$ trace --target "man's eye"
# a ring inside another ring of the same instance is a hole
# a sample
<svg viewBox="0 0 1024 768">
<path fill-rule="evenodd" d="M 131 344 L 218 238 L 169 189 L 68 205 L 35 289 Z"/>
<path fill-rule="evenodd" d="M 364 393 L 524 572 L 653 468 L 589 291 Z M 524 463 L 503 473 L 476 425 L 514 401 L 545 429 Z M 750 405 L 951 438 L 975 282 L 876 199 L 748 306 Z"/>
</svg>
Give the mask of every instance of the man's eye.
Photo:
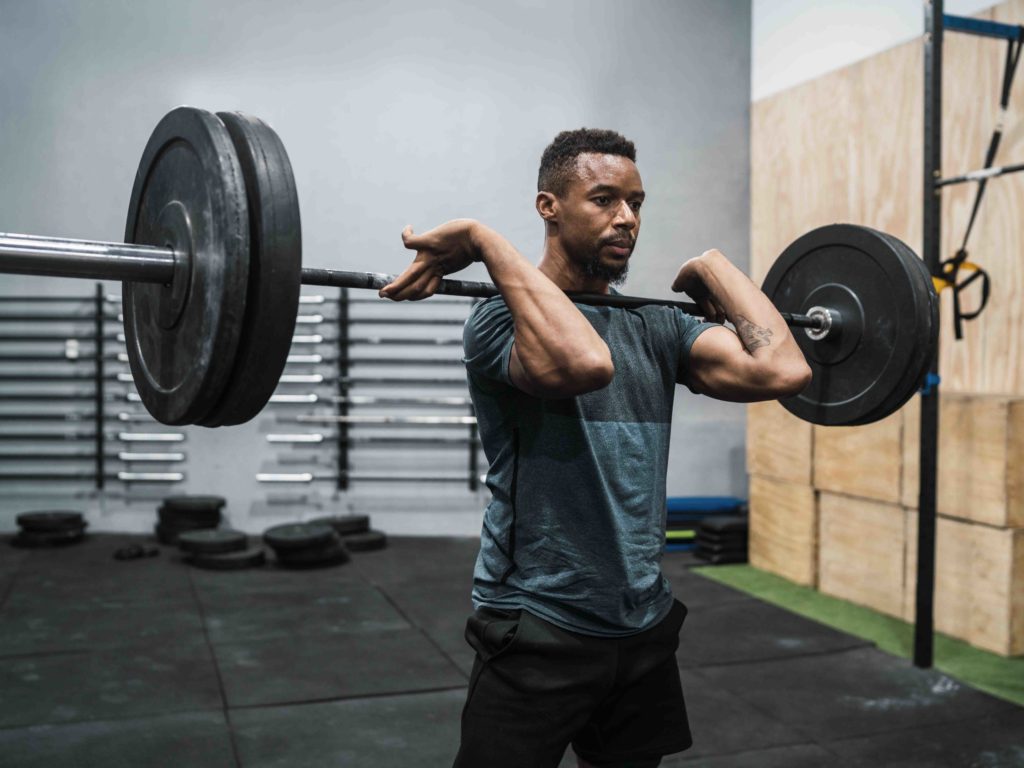
<svg viewBox="0 0 1024 768">
<path fill-rule="evenodd" d="M 606 205 L 610 202 L 610 198 L 605 196 L 594 197 L 594 201 L 597 205 L 602 206 Z"/>
<path fill-rule="evenodd" d="M 630 203 L 632 209 L 637 212 L 639 212 L 641 208 L 642 204 L 641 202 L 637 201 Z"/>
</svg>

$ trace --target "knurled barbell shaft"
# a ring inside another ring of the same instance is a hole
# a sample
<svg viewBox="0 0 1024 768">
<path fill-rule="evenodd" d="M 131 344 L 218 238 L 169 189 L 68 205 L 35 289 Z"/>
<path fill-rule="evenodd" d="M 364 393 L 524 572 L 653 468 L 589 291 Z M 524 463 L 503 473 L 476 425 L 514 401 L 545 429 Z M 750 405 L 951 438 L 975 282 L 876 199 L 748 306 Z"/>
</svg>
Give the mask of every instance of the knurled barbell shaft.
<svg viewBox="0 0 1024 768">
<path fill-rule="evenodd" d="M 26 274 L 148 283 L 167 284 L 171 282 L 179 259 L 173 249 L 141 245 L 45 237 L 0 232 L 0 273 Z M 303 267 L 301 283 L 307 285 L 379 290 L 393 281 L 396 276 L 380 273 L 367 273 Z M 695 303 L 642 297 L 574 292 L 569 294 L 574 301 L 591 305 L 633 308 L 650 305 L 674 306 L 691 315 L 703 316 L 702 310 Z M 482 298 L 489 298 L 500 293 L 492 283 L 455 280 L 441 280 L 437 294 Z M 821 318 L 800 314 L 782 313 L 783 320 L 793 327 L 821 329 L 824 323 Z"/>
</svg>

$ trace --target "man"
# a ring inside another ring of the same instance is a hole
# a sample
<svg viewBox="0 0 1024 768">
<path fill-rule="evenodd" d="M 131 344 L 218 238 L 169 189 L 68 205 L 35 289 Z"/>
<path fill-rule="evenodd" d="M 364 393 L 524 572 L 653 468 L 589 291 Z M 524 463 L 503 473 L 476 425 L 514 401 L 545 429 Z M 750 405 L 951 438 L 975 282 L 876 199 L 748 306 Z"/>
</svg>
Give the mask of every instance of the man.
<svg viewBox="0 0 1024 768">
<path fill-rule="evenodd" d="M 402 241 L 417 253 L 413 264 L 380 294 L 397 301 L 432 296 L 442 277 L 482 260 L 502 295 L 474 306 L 464 332 L 465 362 L 489 468 L 487 483 L 493 495 L 485 513 L 466 639 L 477 652 L 463 715 L 458 768 L 554 768 L 571 742 L 580 766 L 646 768 L 692 744 L 675 655 L 686 608 L 674 598 L 660 570 L 665 521 L 665 483 L 674 386 L 680 382 L 698 393 L 733 401 L 767 400 L 795 394 L 808 384 L 811 373 L 784 320 L 756 286 L 715 249 L 683 263 L 671 287 L 699 301 L 711 324 L 669 307 L 613 308 L 574 304 L 565 291 L 606 292 L 624 280 L 638 233 L 644 193 L 632 142 L 611 131 L 583 129 L 559 134 L 542 155 L 535 206 L 545 225 L 544 251 L 536 268 L 497 233 L 474 220 L 454 220 L 418 236 L 407 226 Z M 712 323 L 726 319 L 733 323 L 737 332 Z"/>
</svg>

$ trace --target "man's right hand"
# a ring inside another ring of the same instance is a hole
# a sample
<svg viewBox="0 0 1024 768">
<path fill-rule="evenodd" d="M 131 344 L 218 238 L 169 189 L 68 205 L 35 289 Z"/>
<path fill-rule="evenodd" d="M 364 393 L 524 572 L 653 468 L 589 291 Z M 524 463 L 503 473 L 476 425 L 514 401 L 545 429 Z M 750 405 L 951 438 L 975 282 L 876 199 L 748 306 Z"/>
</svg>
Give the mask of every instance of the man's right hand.
<svg viewBox="0 0 1024 768">
<path fill-rule="evenodd" d="M 455 219 L 419 235 L 415 235 L 411 226 L 407 226 L 402 233 L 403 245 L 417 253 L 411 265 L 391 283 L 379 291 L 380 297 L 396 301 L 425 299 L 434 294 L 444 276 L 460 271 L 481 258 L 481 253 L 473 235 L 479 223 L 471 219 Z"/>
</svg>

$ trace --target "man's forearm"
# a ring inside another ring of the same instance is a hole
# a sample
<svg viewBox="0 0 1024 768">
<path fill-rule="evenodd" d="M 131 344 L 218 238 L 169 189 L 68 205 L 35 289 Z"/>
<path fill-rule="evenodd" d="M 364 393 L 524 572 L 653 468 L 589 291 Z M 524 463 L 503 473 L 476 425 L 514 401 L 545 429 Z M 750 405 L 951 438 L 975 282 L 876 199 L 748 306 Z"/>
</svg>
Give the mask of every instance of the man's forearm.
<svg viewBox="0 0 1024 768">
<path fill-rule="evenodd" d="M 792 336 L 788 325 L 765 294 L 739 269 L 718 252 L 708 252 L 707 265 L 701 272 L 702 278 L 710 293 L 725 311 L 743 345 L 752 356 L 763 358 L 781 356 L 803 359 L 803 355 Z"/>
</svg>

